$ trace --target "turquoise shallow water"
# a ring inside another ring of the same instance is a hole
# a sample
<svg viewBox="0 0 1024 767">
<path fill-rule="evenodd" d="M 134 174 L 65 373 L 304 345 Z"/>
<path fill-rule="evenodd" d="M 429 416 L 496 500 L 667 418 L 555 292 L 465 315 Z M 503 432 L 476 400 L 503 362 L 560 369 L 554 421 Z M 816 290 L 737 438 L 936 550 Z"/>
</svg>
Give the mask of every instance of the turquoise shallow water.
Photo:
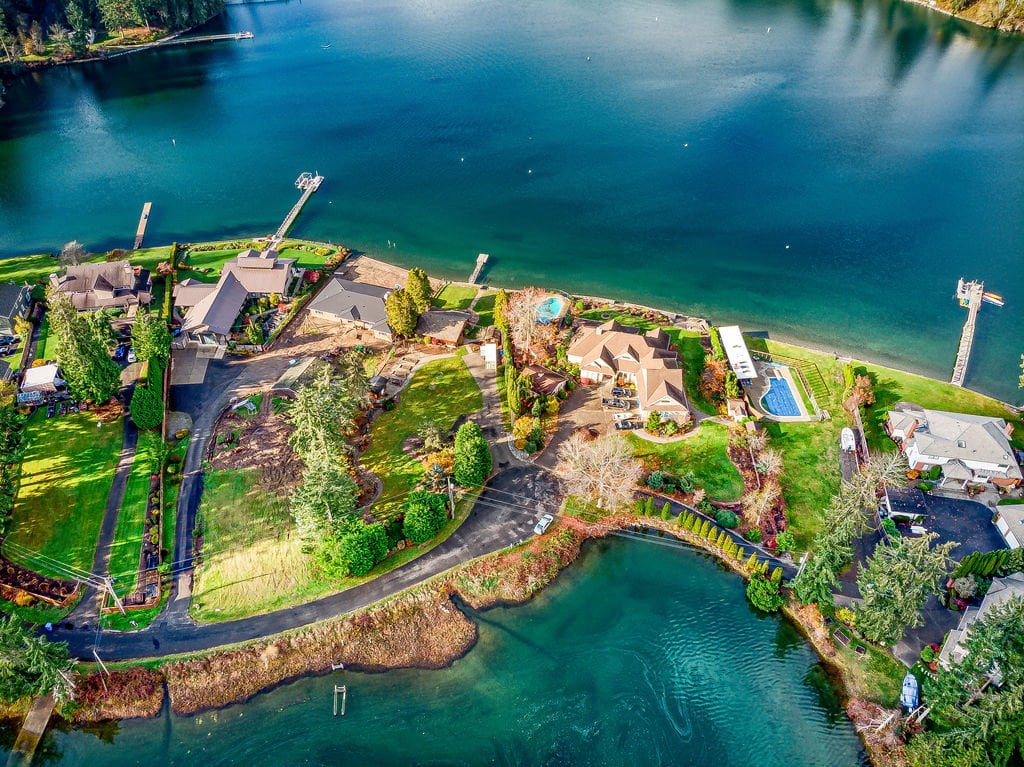
<svg viewBox="0 0 1024 767">
<path fill-rule="evenodd" d="M 195 717 L 126 722 L 98 736 L 77 732 L 48 735 L 39 764 L 82 765 L 280 765 L 284 764 L 465 765 L 712 765 L 716 767 L 853 767 L 866 764 L 855 733 L 838 706 L 824 672 L 804 640 L 782 619 L 757 615 L 745 600 L 742 581 L 706 558 L 677 548 L 623 541 L 600 544 L 529 605 L 482 613 L 479 645 L 450 669 L 302 679 L 237 706 Z M 349 685 L 348 711 L 344 719 L 331 717 L 331 686 L 337 681 Z"/>
<path fill-rule="evenodd" d="M 1024 303 L 1024 50 L 1018 39 L 977 29 L 897 0 L 551 0 L 452 2 L 433 0 L 307 0 L 232 7 L 206 31 L 252 29 L 254 40 L 174 49 L 38 73 L 10 85 L 0 120 L 0 256 L 51 249 L 74 237 L 102 249 L 130 243 L 143 200 L 154 201 L 148 241 L 156 243 L 273 231 L 296 197 L 291 182 L 301 170 L 319 170 L 329 179 L 297 222 L 297 235 L 333 240 L 464 280 L 480 251 L 493 256 L 486 278 L 512 286 L 532 283 L 668 306 L 944 377 L 951 369 L 963 313 L 951 300 L 957 276 L 979 277 L 1009 300 L 1005 309 L 984 308 L 968 385 L 1017 401 L 1016 377 Z"/>
</svg>

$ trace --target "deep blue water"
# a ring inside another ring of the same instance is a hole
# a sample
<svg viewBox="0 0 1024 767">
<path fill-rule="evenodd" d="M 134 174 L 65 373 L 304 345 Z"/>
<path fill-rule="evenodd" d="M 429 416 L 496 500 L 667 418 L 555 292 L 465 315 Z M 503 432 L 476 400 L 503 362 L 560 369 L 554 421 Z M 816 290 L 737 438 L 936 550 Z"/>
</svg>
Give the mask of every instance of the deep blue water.
<svg viewBox="0 0 1024 767">
<path fill-rule="evenodd" d="M 205 31 L 252 30 L 254 40 L 179 48 L 36 73 L 10 85 L 0 117 L 0 256 L 49 250 L 74 237 L 97 249 L 130 244 L 142 201 L 153 201 L 149 243 L 272 232 L 296 198 L 292 182 L 301 170 L 320 170 L 328 180 L 298 221 L 295 234 L 336 241 L 452 277 L 468 277 L 478 252 L 492 254 L 488 280 L 515 286 L 531 283 L 656 304 L 945 377 L 951 369 L 963 313 L 951 298 L 958 276 L 977 277 L 1008 299 L 1006 308 L 984 307 L 968 385 L 1019 402 L 1016 380 L 1024 304 L 1024 49 L 1018 39 L 976 28 L 896 0 L 478 0 L 309 0 L 232 7 Z"/>
</svg>

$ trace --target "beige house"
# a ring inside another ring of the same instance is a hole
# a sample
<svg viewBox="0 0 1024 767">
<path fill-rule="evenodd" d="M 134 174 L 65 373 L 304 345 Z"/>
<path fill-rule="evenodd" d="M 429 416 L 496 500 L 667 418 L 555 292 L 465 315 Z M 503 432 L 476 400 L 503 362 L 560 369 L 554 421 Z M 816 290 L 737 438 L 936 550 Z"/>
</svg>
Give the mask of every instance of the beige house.
<svg viewBox="0 0 1024 767">
<path fill-rule="evenodd" d="M 964 613 L 956 629 L 949 632 L 941 648 L 939 655 L 939 663 L 948 669 L 953 664 L 961 662 L 967 655 L 966 642 L 972 625 L 988 612 L 997 607 L 1008 603 L 1012 600 L 1024 600 L 1024 573 L 1016 573 L 1000 578 L 993 578 L 991 586 L 980 604 L 977 608 L 968 608 Z M 992 681 L 998 684 L 1002 682 L 998 668 L 994 668 L 991 675 Z"/>
<path fill-rule="evenodd" d="M 134 267 L 127 261 L 69 265 L 63 275 L 50 274 L 50 284 L 67 297 L 78 311 L 94 311 L 107 308 L 120 308 L 133 313 L 138 306 L 148 306 L 152 296 L 152 279 L 149 271 L 141 267 Z"/>
<path fill-rule="evenodd" d="M 295 259 L 281 259 L 274 248 L 261 252 L 249 249 L 242 252 L 223 266 L 220 279 L 216 284 L 203 283 L 193 279 L 184 280 L 176 286 L 174 292 L 175 306 L 185 312 L 182 324 L 182 333 L 176 344 L 179 348 L 195 348 L 206 356 L 221 358 L 226 350 L 232 328 L 248 297 L 277 294 L 283 297 L 290 296 L 301 275 L 301 270 L 294 267 Z"/>
<path fill-rule="evenodd" d="M 581 328 L 568 350 L 568 362 L 579 365 L 582 383 L 593 384 L 611 381 L 636 388 L 641 417 L 646 418 L 652 411 L 657 411 L 665 418 L 686 424 L 691 417 L 685 391 L 683 372 L 678 366 L 677 353 L 672 349 L 668 335 L 661 328 L 643 332 L 612 320 L 600 325 Z"/>
</svg>

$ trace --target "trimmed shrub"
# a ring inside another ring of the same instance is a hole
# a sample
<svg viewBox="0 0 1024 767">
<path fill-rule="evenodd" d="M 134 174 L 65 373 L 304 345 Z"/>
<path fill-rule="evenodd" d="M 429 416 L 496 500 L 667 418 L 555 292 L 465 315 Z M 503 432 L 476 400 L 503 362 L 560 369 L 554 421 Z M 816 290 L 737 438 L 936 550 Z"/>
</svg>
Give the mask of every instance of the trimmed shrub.
<svg viewBox="0 0 1024 767">
<path fill-rule="evenodd" d="M 664 487 L 665 479 L 663 472 L 658 470 L 652 472 L 647 478 L 646 483 L 652 490 L 659 491 Z"/>
<path fill-rule="evenodd" d="M 784 600 L 780 593 L 778 583 L 760 574 L 751 578 L 747 585 L 746 594 L 751 603 L 758 609 L 769 613 L 776 612 L 782 605 Z"/>
<path fill-rule="evenodd" d="M 645 500 L 644 505 L 644 512 L 645 516 L 654 516 L 655 512 L 655 506 L 653 497 L 648 496 Z"/>
<path fill-rule="evenodd" d="M 444 526 L 447 516 L 446 510 L 447 496 L 443 494 L 431 493 L 422 490 L 418 490 L 410 493 L 405 503 L 405 516 L 403 528 L 403 532 L 406 538 L 416 544 L 424 543 L 429 540 Z"/>
<path fill-rule="evenodd" d="M 797 546 L 795 536 L 788 531 L 783 531 L 777 535 L 776 540 L 777 550 L 780 552 L 792 552 L 796 550 Z"/>
<path fill-rule="evenodd" d="M 670 505 L 668 502 L 665 502 L 662 507 L 661 512 L 661 516 L 662 520 L 667 521 L 671 521 L 672 517 Z"/>
<path fill-rule="evenodd" d="M 706 538 L 711 528 L 711 522 L 704 519 L 697 532 L 700 536 Z"/>
<path fill-rule="evenodd" d="M 749 541 L 756 544 L 761 542 L 763 538 L 761 531 L 757 528 L 752 528 L 743 536 Z"/>
<path fill-rule="evenodd" d="M 136 386 L 131 400 L 130 411 L 132 419 L 139 429 L 148 430 L 160 425 L 163 419 L 163 402 L 160 393 L 152 390 L 145 386 Z"/>
<path fill-rule="evenodd" d="M 746 563 L 746 568 L 749 572 L 753 572 L 759 565 L 757 556 L 756 552 L 752 552 L 749 557 Z"/>
<path fill-rule="evenodd" d="M 726 509 L 719 509 L 715 514 L 715 521 L 721 526 L 725 528 L 734 528 L 739 524 L 739 520 L 736 514 L 730 510 Z"/>
</svg>

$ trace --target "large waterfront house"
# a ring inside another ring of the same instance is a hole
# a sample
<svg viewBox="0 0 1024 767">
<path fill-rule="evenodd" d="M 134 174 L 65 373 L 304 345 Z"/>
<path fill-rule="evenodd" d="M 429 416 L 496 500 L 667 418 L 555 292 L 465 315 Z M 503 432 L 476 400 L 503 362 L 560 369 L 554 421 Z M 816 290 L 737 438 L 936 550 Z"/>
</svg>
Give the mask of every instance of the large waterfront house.
<svg viewBox="0 0 1024 767">
<path fill-rule="evenodd" d="M 394 335 L 387 321 L 385 300 L 391 289 L 371 284 L 352 281 L 335 275 L 308 306 L 309 315 L 312 320 L 344 328 L 351 327 L 365 329 L 382 340 L 391 341 Z"/>
<path fill-rule="evenodd" d="M 176 343 L 179 348 L 194 348 L 203 356 L 222 358 L 227 348 L 229 338 L 239 314 L 248 298 L 277 295 L 283 298 L 289 297 L 302 277 L 302 270 L 294 267 L 295 259 L 281 259 L 276 250 L 270 249 L 260 252 L 248 248 L 222 266 L 220 280 L 215 284 L 203 283 L 193 279 L 185 279 L 174 288 L 175 308 L 184 311 L 180 336 Z"/>
<path fill-rule="evenodd" d="M 131 316 L 141 306 L 148 306 L 152 296 L 152 280 L 149 270 L 132 265 L 127 261 L 121 261 L 69 265 L 62 275 L 52 274 L 49 279 L 52 286 L 67 297 L 75 308 L 81 312 L 111 308 L 124 310 Z"/>
<path fill-rule="evenodd" d="M 971 626 L 993 609 L 1016 599 L 1024 599 L 1024 573 L 1016 573 L 1000 578 L 993 578 L 990 588 L 977 608 L 967 607 L 956 629 L 949 632 L 939 653 L 939 662 L 946 668 L 963 660 L 968 654 L 966 643 Z M 998 668 L 993 668 L 990 677 L 997 685 L 1002 681 Z"/>
<path fill-rule="evenodd" d="M 7 283 L 0 283 L 0 335 L 16 335 L 14 325 L 17 318 L 23 319 L 27 316 L 31 300 L 31 288 L 26 285 L 17 285 L 11 281 Z"/>
<path fill-rule="evenodd" d="M 658 411 L 663 418 L 685 423 L 691 419 L 685 392 L 683 372 L 677 365 L 677 353 L 672 349 L 668 335 L 662 329 L 654 329 L 644 332 L 612 320 L 597 326 L 585 326 L 580 329 L 567 352 L 568 361 L 579 366 L 581 381 L 585 384 L 597 384 L 610 381 L 636 388 L 641 418 L 646 418 L 651 412 Z"/>
<path fill-rule="evenodd" d="M 972 415 L 925 409 L 914 403 L 900 402 L 887 415 L 887 431 L 906 456 L 911 469 L 924 472 L 938 466 L 941 472 L 941 484 L 945 486 L 992 485 L 1001 488 L 1012 488 L 1021 484 L 1022 474 L 1009 440 L 1013 427 L 1002 418 Z"/>
</svg>

